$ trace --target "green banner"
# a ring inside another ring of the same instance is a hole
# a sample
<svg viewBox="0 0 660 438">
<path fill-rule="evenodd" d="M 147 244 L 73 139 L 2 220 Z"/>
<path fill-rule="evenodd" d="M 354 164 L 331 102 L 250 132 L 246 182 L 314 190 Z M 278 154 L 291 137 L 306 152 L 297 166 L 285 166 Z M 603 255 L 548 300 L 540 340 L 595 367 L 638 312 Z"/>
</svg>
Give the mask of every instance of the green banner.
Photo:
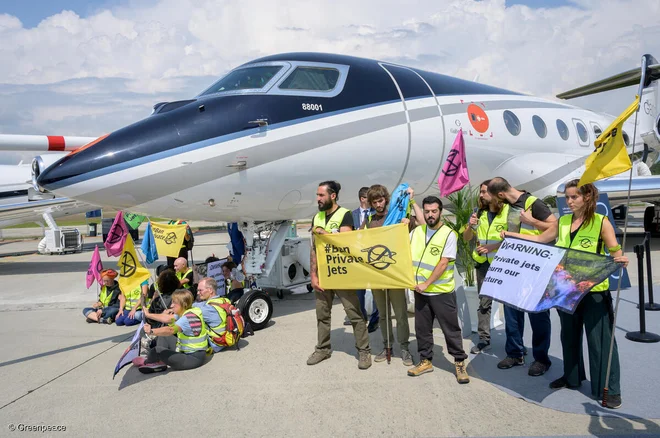
<svg viewBox="0 0 660 438">
<path fill-rule="evenodd" d="M 127 223 L 133 230 L 137 229 L 140 225 L 146 218 L 145 216 L 137 214 L 132 213 L 128 213 L 124 212 L 124 218 Z"/>
</svg>

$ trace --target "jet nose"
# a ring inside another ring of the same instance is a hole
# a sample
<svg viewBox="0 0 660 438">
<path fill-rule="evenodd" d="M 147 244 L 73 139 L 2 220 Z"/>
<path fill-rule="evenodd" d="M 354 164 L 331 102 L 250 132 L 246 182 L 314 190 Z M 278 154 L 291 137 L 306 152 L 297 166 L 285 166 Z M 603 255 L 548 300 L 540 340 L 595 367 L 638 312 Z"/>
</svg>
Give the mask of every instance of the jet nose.
<svg viewBox="0 0 660 438">
<path fill-rule="evenodd" d="M 37 165 L 33 165 L 32 172 L 33 180 L 40 189 L 50 191 L 57 191 L 61 188 L 73 182 L 73 179 L 82 175 L 90 168 L 90 159 L 93 159 L 91 155 L 98 155 L 97 153 L 91 154 L 85 151 L 93 146 L 98 144 L 108 137 L 108 135 L 104 135 L 78 149 L 47 167 Z"/>
</svg>

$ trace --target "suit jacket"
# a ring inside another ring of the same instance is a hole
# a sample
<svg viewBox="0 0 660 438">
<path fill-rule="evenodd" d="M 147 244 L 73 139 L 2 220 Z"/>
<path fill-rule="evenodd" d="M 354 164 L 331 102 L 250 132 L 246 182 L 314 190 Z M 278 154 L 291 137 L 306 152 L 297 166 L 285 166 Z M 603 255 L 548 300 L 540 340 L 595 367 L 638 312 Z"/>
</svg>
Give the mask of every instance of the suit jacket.
<svg viewBox="0 0 660 438">
<path fill-rule="evenodd" d="M 361 210 L 358 206 L 358 208 L 352 211 L 354 226 L 355 230 L 359 229 L 362 224 Z M 375 214 L 375 209 L 371 208 L 370 207 L 368 215 Z"/>
</svg>

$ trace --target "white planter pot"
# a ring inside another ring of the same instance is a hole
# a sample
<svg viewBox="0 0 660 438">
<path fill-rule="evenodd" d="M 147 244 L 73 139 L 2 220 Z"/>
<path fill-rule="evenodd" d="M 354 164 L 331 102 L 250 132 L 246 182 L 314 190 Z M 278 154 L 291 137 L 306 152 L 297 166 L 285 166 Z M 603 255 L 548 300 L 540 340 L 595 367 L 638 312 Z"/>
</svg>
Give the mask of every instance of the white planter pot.
<svg viewBox="0 0 660 438">
<path fill-rule="evenodd" d="M 464 286 L 462 277 L 455 273 L 455 279 L 457 286 L 456 290 L 458 310 L 463 329 L 463 335 L 467 336 L 478 331 L 478 324 L 479 294 L 476 286 Z M 491 312 L 490 328 L 495 329 L 503 324 L 503 309 L 501 303 L 493 301 Z"/>
</svg>

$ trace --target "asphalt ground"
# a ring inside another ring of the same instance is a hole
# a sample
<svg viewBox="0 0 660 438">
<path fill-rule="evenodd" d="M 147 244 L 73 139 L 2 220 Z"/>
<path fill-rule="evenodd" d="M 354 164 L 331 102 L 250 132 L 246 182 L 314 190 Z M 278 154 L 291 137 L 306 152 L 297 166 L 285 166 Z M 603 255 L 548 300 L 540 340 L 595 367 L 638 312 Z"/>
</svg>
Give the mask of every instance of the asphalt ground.
<svg viewBox="0 0 660 438">
<path fill-rule="evenodd" d="M 312 367 L 304 363 L 316 344 L 316 327 L 313 294 L 285 294 L 283 301 L 273 297 L 275 311 L 270 326 L 241 341 L 241 351 L 228 350 L 216 355 L 209 363 L 195 370 L 144 375 L 129 366 L 112 379 L 114 368 L 135 329 L 85 323 L 81 309 L 96 300 L 96 288 L 85 289 L 84 276 L 95 244 L 101 245 L 99 237 L 87 239 L 84 253 L 46 256 L 36 254 L 0 257 L 0 335 L 3 343 L 0 352 L 0 436 L 14 436 L 36 426 L 56 428 L 39 435 L 44 436 L 172 435 L 176 434 L 254 436 L 559 436 L 660 434 L 660 407 L 653 418 L 627 418 L 612 411 L 605 414 L 585 406 L 585 413 L 571 414 L 549 409 L 512 396 L 485 381 L 468 365 L 471 381 L 467 386 L 457 384 L 441 330 L 435 328 L 435 371 L 417 378 L 408 377 L 400 358 L 395 357 L 390 365 L 381 362 L 364 371 L 358 369 L 352 329 L 343 325 L 344 313 L 340 302 L 335 300 L 332 325 L 332 358 Z M 199 261 L 212 254 L 226 256 L 227 233 L 197 233 L 194 258 Z M 0 247 L 3 254 L 20 253 L 36 247 L 38 240 L 4 242 Z M 380 331 L 370 334 L 373 355 L 383 346 Z M 653 242 L 653 265 L 660 266 L 658 240 Z M 102 255 L 105 268 L 116 266 L 116 260 Z M 649 377 L 657 379 L 657 364 L 649 364 Z M 635 260 L 630 270 L 632 284 L 637 285 Z M 631 255 L 635 239 L 629 239 L 626 252 Z M 659 283 L 660 267 L 653 273 L 654 283 Z M 472 346 L 472 338 L 463 339 L 466 350 Z M 413 333 L 411 351 L 417 351 Z M 409 322 L 414 333 L 414 317 Z"/>
</svg>

